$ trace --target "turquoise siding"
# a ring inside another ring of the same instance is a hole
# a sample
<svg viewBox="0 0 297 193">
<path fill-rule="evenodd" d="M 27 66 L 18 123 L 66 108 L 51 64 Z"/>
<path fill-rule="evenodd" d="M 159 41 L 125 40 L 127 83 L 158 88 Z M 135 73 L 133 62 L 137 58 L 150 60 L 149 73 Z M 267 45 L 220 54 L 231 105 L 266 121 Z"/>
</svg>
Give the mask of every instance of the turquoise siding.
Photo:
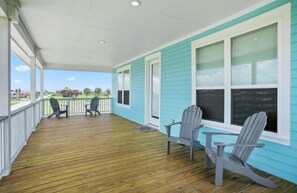
<svg viewBox="0 0 297 193">
<path fill-rule="evenodd" d="M 117 106 L 117 100 L 116 96 L 117 90 L 116 91 L 117 77 L 116 71 L 114 68 L 113 72 L 112 85 L 114 98 L 113 101 L 112 109 L 113 113 L 131 120 L 140 124 L 143 124 L 144 120 L 144 115 L 143 117 L 144 111 L 144 60 L 142 59 L 138 59 L 129 63 L 131 66 L 131 85 L 130 96 L 131 94 L 130 108 L 126 108 L 120 107 Z"/>
<path fill-rule="evenodd" d="M 291 30 L 291 145 L 287 146 L 265 141 L 260 142 L 266 144 L 265 148 L 255 150 L 249 161 L 253 166 L 260 169 L 282 178 L 288 180 L 297 184 L 297 169 L 296 165 L 297 159 L 297 0 L 278 0 L 274 2 L 250 13 L 207 31 L 160 50 L 161 52 L 161 116 L 160 118 L 161 126 L 174 120 L 180 120 L 182 110 L 187 106 L 191 104 L 192 99 L 191 86 L 192 82 L 191 77 L 191 42 L 198 39 L 227 28 L 278 7 L 288 2 L 292 3 Z M 119 108 L 114 100 L 113 107 L 114 113 L 141 124 L 144 124 L 144 56 L 127 64 L 131 64 L 132 78 L 132 95 L 131 99 L 132 103 L 131 109 Z M 116 93 L 116 77 L 115 75 L 116 69 L 114 69 L 113 84 L 113 93 Z M 199 138 L 203 144 L 205 140 L 203 135 L 199 135 Z M 214 129 L 208 128 L 203 128 L 203 131 L 214 131 Z M 219 140 L 226 140 L 230 141 L 230 138 L 221 137 Z M 161 127 L 161 132 L 165 133 L 164 127 Z"/>
</svg>

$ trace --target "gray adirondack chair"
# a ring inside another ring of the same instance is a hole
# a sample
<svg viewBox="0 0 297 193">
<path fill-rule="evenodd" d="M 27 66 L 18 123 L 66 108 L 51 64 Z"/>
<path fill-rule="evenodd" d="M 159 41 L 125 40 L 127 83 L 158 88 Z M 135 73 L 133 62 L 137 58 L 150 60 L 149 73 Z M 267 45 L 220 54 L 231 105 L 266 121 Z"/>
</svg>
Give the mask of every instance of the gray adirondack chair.
<svg viewBox="0 0 297 193">
<path fill-rule="evenodd" d="M 52 117 L 54 115 L 59 118 L 60 118 L 60 115 L 64 113 L 66 113 L 66 118 L 68 118 L 68 105 L 63 105 L 65 106 L 65 110 L 61 110 L 60 107 L 60 106 L 57 99 L 53 98 L 50 98 L 50 104 L 52 108 L 53 112 L 52 114 L 48 116 L 48 118 Z"/>
<path fill-rule="evenodd" d="M 211 164 L 211 160 L 216 166 L 215 173 L 215 185 L 223 185 L 223 168 L 227 169 L 231 171 L 248 177 L 254 181 L 264 186 L 271 188 L 276 188 L 276 185 L 271 181 L 258 175 L 252 171 L 253 167 L 247 163 L 246 163 L 254 148 L 257 147 L 263 147 L 265 144 L 258 144 L 257 142 L 261 135 L 266 125 L 267 121 L 267 117 L 265 112 L 260 112 L 254 114 L 247 118 L 243 125 L 241 132 L 238 134 L 231 133 L 209 132 L 202 132 L 206 135 L 205 162 L 206 168 L 210 168 Z M 213 143 L 217 148 L 212 148 L 212 135 L 234 135 L 238 136 L 236 143 L 227 143 L 217 142 Z M 225 153 L 224 148 L 228 146 L 233 147 L 233 151 L 230 153 Z"/>
<path fill-rule="evenodd" d="M 181 122 L 176 122 L 166 125 L 165 124 L 167 135 L 167 154 L 171 153 L 170 152 L 170 143 L 172 142 L 183 145 L 190 146 L 190 160 L 193 160 L 193 157 L 194 147 L 197 146 L 204 149 L 204 146 L 201 145 L 199 141 L 197 141 L 199 130 L 204 125 L 201 125 L 202 113 L 201 108 L 195 105 L 193 105 L 188 107 L 183 111 L 182 120 Z M 171 127 L 177 124 L 181 125 L 180 126 L 180 130 L 179 137 L 177 137 L 171 136 Z"/>
<path fill-rule="evenodd" d="M 86 104 L 85 107 L 85 116 L 87 116 L 88 111 L 91 115 L 92 117 L 92 112 L 96 113 L 95 114 L 95 117 L 97 112 L 100 116 L 101 114 L 98 109 L 99 105 L 99 99 L 98 97 L 94 97 L 94 99 L 93 97 L 90 104 Z"/>
</svg>

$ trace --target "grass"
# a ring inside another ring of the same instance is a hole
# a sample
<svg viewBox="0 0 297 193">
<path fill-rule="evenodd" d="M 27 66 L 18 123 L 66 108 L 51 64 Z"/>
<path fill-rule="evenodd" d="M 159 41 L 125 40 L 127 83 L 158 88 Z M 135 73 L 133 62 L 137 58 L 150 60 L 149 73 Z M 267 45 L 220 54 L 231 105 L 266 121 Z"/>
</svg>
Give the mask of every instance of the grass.
<svg viewBox="0 0 297 193">
<path fill-rule="evenodd" d="M 12 105 L 15 105 L 24 101 L 10 101 L 11 106 Z"/>
</svg>

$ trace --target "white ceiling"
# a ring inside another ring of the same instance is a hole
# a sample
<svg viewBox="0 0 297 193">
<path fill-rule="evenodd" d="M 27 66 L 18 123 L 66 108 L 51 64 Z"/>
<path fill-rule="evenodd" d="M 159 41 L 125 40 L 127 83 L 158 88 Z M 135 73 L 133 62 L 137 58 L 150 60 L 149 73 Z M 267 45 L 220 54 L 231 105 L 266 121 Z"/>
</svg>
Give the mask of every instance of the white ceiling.
<svg viewBox="0 0 297 193">
<path fill-rule="evenodd" d="M 82 70 L 101 71 L 111 71 L 112 67 L 130 60 L 136 57 L 195 32 L 233 15 L 248 9 L 261 3 L 267 3 L 267 0 L 250 0 L 246 1 L 230 0 L 151 0 L 142 0 L 142 5 L 139 7 L 132 7 L 129 0 L 20 0 L 20 15 L 25 25 L 36 45 L 40 50 L 45 63 L 45 68 Z M 107 44 L 100 44 L 99 40 L 105 40 Z"/>
</svg>

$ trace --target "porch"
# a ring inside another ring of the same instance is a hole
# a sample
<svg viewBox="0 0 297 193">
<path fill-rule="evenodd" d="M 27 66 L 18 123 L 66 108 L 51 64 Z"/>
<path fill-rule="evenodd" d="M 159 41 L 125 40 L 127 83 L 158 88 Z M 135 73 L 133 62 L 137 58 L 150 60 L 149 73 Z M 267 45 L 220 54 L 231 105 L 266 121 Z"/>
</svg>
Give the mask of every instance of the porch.
<svg viewBox="0 0 297 193">
<path fill-rule="evenodd" d="M 214 169 L 208 170 L 204 169 L 204 151 L 196 151 L 194 161 L 189 162 L 189 148 L 172 144 L 172 152 L 168 157 L 165 152 L 165 135 L 158 132 L 141 132 L 135 128 L 140 125 L 112 114 L 104 114 L 98 117 L 72 116 L 68 118 L 54 119 L 42 118 L 36 129 L 32 134 L 27 144 L 16 159 L 12 166 L 12 171 L 10 175 L 2 178 L 0 184 L 0 192 L 99 192 L 215 192 L 297 192 L 297 186 L 279 178 L 263 173 L 277 184 L 278 188 L 273 190 L 261 186 L 252 182 L 247 178 L 225 171 L 224 187 L 214 187 Z"/>
</svg>

